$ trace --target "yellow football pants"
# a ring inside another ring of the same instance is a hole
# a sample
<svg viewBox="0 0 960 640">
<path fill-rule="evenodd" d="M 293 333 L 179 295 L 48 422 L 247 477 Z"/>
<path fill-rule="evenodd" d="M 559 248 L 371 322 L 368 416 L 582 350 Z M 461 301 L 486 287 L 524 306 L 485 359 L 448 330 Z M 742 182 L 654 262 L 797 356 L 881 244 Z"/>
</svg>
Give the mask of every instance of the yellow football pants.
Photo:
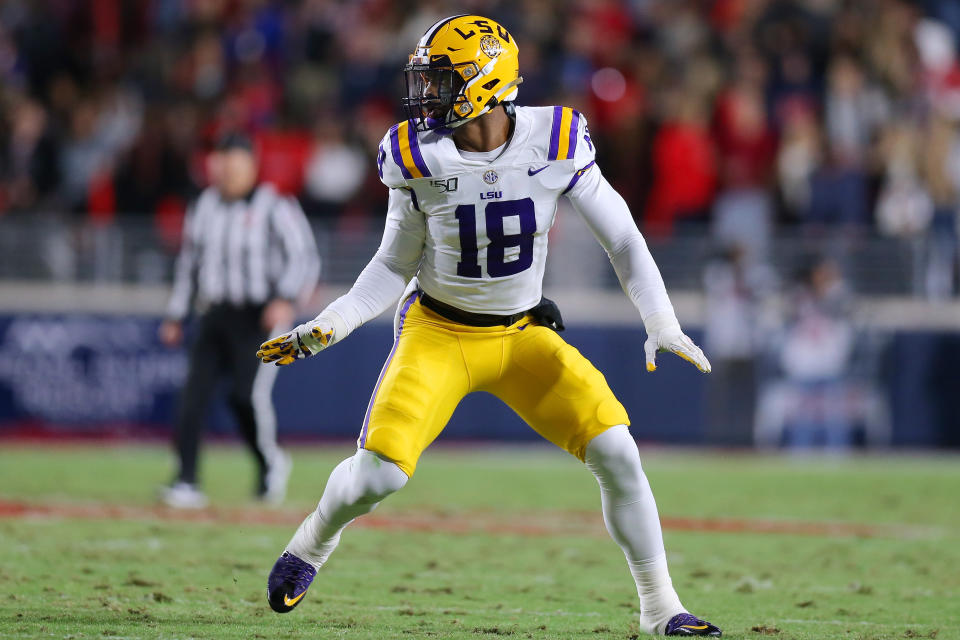
<svg viewBox="0 0 960 640">
<path fill-rule="evenodd" d="M 395 462 L 408 476 L 414 473 L 419 456 L 444 428 L 461 399 L 473 391 L 486 391 L 501 399 L 544 438 L 583 460 L 588 442 L 611 426 L 630 423 L 625 409 L 610 390 L 603 375 L 582 355 L 552 330 L 535 324 L 529 316 L 510 326 L 474 327 L 452 322 L 421 305 L 416 294 L 404 302 L 397 336 L 373 393 L 358 442 L 359 446 Z"/>
</svg>

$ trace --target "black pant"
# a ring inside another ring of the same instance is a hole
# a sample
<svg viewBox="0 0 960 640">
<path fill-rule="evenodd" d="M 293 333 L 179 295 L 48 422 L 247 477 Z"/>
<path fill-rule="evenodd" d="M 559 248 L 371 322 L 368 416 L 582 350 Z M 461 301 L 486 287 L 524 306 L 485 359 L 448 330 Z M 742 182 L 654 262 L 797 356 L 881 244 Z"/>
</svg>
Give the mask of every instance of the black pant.
<svg viewBox="0 0 960 640">
<path fill-rule="evenodd" d="M 261 326 L 262 305 L 244 306 L 216 305 L 201 317 L 198 334 L 190 352 L 189 372 L 183 391 L 174 442 L 180 459 L 179 481 L 195 483 L 197 478 L 197 463 L 199 442 L 206 418 L 210 400 L 219 381 L 228 373 L 232 381 L 229 396 L 229 404 L 245 443 L 255 458 L 259 472 L 259 493 L 264 490 L 264 479 L 267 467 L 276 451 L 276 424 L 271 395 L 276 368 L 262 365 L 255 355 L 259 346 L 268 337 Z"/>
</svg>

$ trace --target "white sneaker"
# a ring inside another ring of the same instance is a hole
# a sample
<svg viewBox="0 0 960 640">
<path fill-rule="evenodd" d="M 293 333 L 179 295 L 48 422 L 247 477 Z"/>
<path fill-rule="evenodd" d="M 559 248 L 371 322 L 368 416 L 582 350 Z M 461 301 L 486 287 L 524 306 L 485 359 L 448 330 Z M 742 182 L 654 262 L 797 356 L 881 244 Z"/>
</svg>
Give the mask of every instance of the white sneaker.
<svg viewBox="0 0 960 640">
<path fill-rule="evenodd" d="M 286 494 L 287 486 L 292 467 L 292 462 L 289 454 L 280 450 L 275 458 L 270 464 L 264 477 L 265 487 L 264 493 L 260 497 L 266 502 L 273 504 L 279 504 L 283 502 Z"/>
<path fill-rule="evenodd" d="M 208 505 L 208 500 L 205 494 L 198 489 L 196 485 L 184 482 L 178 482 L 170 486 L 162 488 L 160 494 L 160 500 L 166 505 L 172 508 L 181 509 L 202 509 Z"/>
</svg>

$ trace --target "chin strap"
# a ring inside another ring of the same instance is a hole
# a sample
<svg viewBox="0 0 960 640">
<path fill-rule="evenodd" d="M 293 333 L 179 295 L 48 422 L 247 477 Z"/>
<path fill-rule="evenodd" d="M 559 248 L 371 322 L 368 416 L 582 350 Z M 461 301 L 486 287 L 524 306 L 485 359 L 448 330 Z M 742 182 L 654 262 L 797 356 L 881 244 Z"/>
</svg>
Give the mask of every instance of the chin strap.
<svg viewBox="0 0 960 640">
<path fill-rule="evenodd" d="M 472 118 L 461 120 L 451 123 L 440 124 L 437 120 L 430 118 L 426 119 L 431 131 L 442 136 L 449 136 L 453 134 L 456 128 L 481 116 L 478 115 Z M 512 100 L 515 98 L 515 92 L 508 100 L 500 101 L 484 108 L 480 115 L 485 114 L 497 106 L 502 105 L 511 121 L 515 126 L 516 116 L 516 109 Z M 518 83 L 523 79 L 518 79 Z M 433 126 L 435 122 L 437 126 Z"/>
<path fill-rule="evenodd" d="M 427 117 L 428 126 L 430 126 L 430 130 L 442 136 L 447 136 L 452 135 L 455 129 L 483 115 L 499 105 L 510 106 L 506 111 L 511 118 L 515 118 L 515 110 L 512 104 L 517 95 L 517 86 L 523 82 L 523 77 L 517 77 L 516 79 L 506 84 L 499 90 L 482 110 L 475 116 L 463 119 L 457 119 L 451 122 L 437 123 L 438 126 L 431 126 L 436 120 Z M 452 108 L 447 115 L 456 115 Z M 477 78 L 482 77 L 478 75 Z"/>
</svg>

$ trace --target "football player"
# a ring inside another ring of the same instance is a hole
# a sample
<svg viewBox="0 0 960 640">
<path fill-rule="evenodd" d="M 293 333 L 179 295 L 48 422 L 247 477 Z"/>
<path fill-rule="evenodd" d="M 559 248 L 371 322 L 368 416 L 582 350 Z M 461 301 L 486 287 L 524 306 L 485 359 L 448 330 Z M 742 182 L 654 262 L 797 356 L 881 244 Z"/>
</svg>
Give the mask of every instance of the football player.
<svg viewBox="0 0 960 640">
<path fill-rule="evenodd" d="M 539 434 L 583 461 L 599 482 L 606 527 L 625 555 L 640 596 L 642 626 L 651 634 L 721 636 L 719 628 L 688 613 L 673 588 L 668 570 L 657 510 L 624 409 L 597 368 L 558 335 L 560 313 L 541 294 L 548 236 L 560 197 L 567 197 L 607 252 L 624 290 L 638 309 L 648 334 L 645 349 L 647 370 L 654 371 L 657 351 L 673 352 L 707 373 L 711 366 L 701 350 L 682 332 L 659 272 L 624 200 L 609 185 L 594 162 L 594 148 L 584 115 L 568 107 L 514 107 L 520 79 L 516 40 L 502 25 L 478 15 L 457 15 L 438 21 L 421 37 L 406 67 L 408 120 L 393 126 L 383 138 L 378 155 L 379 175 L 389 190 L 389 206 L 382 244 L 348 293 L 333 302 L 313 320 L 263 344 L 257 355 L 263 362 L 283 365 L 320 353 L 400 300 L 395 318 L 395 340 L 370 399 L 355 454 L 334 468 L 316 510 L 307 516 L 276 563 L 268 578 L 268 602 L 276 612 L 292 611 L 337 545 L 344 527 L 405 485 L 425 448 L 440 434 L 461 398 L 474 391 L 489 391 L 510 406 Z"/>
</svg>

